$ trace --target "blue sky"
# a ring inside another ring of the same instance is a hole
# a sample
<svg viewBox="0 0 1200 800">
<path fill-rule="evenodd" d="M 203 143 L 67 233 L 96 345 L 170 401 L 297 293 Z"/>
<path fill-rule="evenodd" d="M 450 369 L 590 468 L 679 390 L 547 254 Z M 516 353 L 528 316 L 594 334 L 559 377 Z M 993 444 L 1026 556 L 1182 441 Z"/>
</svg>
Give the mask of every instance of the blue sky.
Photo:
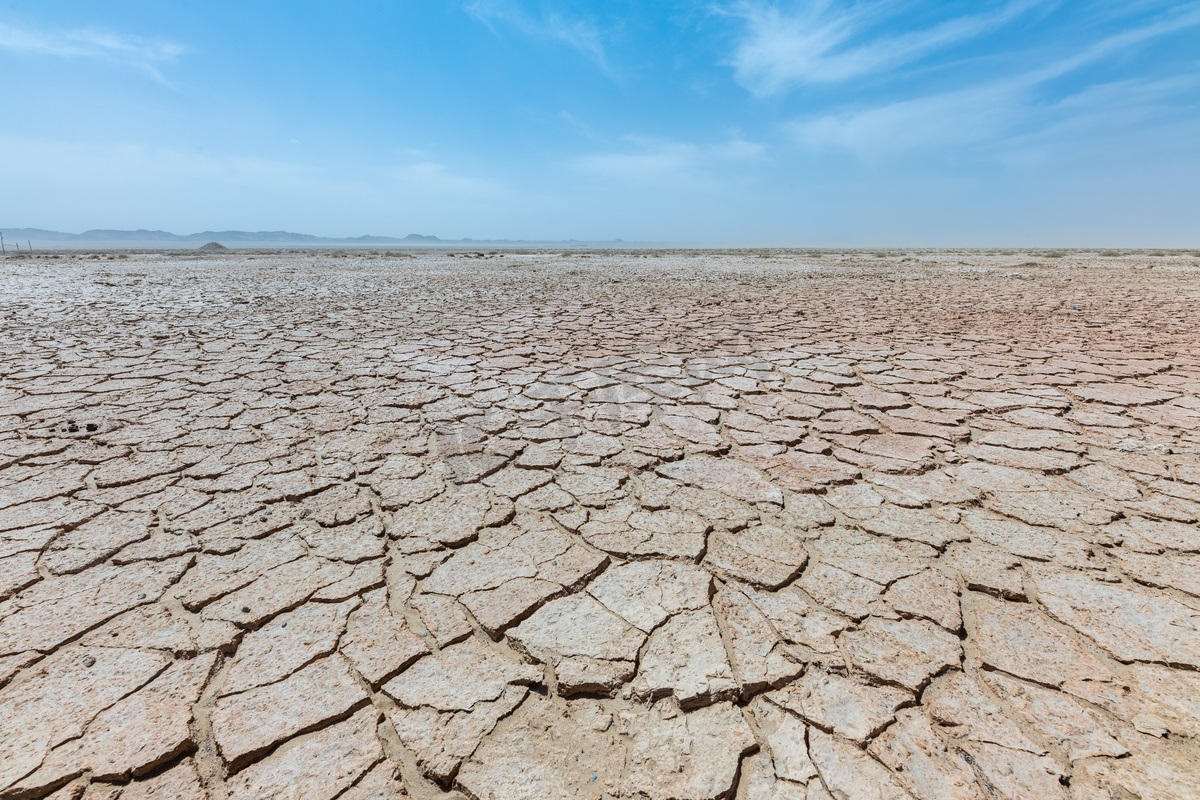
<svg viewBox="0 0 1200 800">
<path fill-rule="evenodd" d="M 613 239 L 779 245 L 1200 246 L 1200 2 L 876 0 L 857 2 L 467 0 L 230 2 L 0 1 L 0 227 L 96 228 L 292 230 L 327 235 L 432 233 L 446 238 Z"/>
</svg>

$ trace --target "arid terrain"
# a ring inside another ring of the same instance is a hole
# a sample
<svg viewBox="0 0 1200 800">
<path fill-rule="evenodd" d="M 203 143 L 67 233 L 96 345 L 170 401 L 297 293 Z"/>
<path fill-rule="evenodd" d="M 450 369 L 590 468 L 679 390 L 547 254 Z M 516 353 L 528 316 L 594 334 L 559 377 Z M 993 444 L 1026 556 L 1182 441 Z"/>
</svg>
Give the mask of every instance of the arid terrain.
<svg viewBox="0 0 1200 800">
<path fill-rule="evenodd" d="M 360 800 L 371 798 L 735 800 L 1155 799 L 1200 796 L 1200 253 L 849 251 L 508 253 L 368 253 L 81 254 L 0 260 L 0 797 Z"/>
</svg>

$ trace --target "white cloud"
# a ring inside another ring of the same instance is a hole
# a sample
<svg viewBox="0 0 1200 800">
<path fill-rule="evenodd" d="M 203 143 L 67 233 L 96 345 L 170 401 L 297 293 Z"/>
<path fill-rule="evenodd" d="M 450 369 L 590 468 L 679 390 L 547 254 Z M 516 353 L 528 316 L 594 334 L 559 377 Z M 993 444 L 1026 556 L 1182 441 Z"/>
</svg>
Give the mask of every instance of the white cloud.
<svg viewBox="0 0 1200 800">
<path fill-rule="evenodd" d="M 1153 39 L 1200 24 L 1200 8 L 1192 4 L 1154 22 L 1100 40 L 1071 55 L 1016 75 L 951 91 L 838 113 L 830 113 L 798 120 L 788 126 L 796 141 L 809 149 L 844 149 L 870 159 L 919 148 L 969 144 L 994 145 L 1021 134 L 1031 126 L 1050 127 L 1088 112 L 1104 93 L 1090 91 L 1090 85 L 1060 101 L 1044 101 L 1038 93 L 1042 86 L 1077 69 Z M 1171 86 L 1177 90 L 1192 83 L 1167 82 L 1156 87 Z"/>
<path fill-rule="evenodd" d="M 94 58 L 125 64 L 142 70 L 159 82 L 166 82 L 159 70 L 160 65 L 174 60 L 187 50 L 174 42 L 118 34 L 91 29 L 77 29 L 66 31 L 41 31 L 0 23 L 0 48 L 11 52 L 72 58 Z"/>
<path fill-rule="evenodd" d="M 892 22 L 903 9 L 899 4 L 885 0 L 836 5 L 830 0 L 803 0 L 787 12 L 777 5 L 747 0 L 725 11 L 744 20 L 747 30 L 737 47 L 732 61 L 738 81 L 760 96 L 776 93 L 796 84 L 824 84 L 842 82 L 914 62 L 939 49 L 973 39 L 1003 25 L 1035 5 L 1035 0 L 1013 0 L 994 12 L 957 17 L 921 30 L 892 34 L 872 34 L 881 23 Z"/>
<path fill-rule="evenodd" d="M 1020 88 L 1009 84 L 998 84 L 937 94 L 839 114 L 828 114 L 794 122 L 789 126 L 796 141 L 808 149 L 848 149 L 867 159 L 925 146 L 972 143 L 993 138 L 1024 119 L 1018 116 Z"/>
<path fill-rule="evenodd" d="M 197 152 L 186 148 L 157 147 L 135 142 L 102 143 L 8 137 L 0 134 L 0 151 L 11 156 L 6 179 L 15 190 L 0 194 L 0 218 L 36 227 L 80 230 L 94 227 L 157 228 L 187 232 L 206 229 L 284 229 L 340 235 L 407 233 L 417 229 L 460 224 L 456 215 L 514 203 L 518 192 L 487 178 L 471 176 L 427 157 L 415 158 L 402 154 L 387 162 L 363 162 L 354 158 L 309 160 L 278 155 Z"/>
<path fill-rule="evenodd" d="M 589 20 L 567 17 L 560 13 L 551 11 L 538 15 L 529 14 L 516 3 L 509 0 L 473 0 L 464 5 L 464 10 L 473 17 L 495 31 L 494 23 L 504 23 L 514 27 L 526 36 L 561 42 L 575 49 L 590 60 L 606 73 L 613 73 L 607 61 L 600 30 Z"/>
<path fill-rule="evenodd" d="M 766 145 L 737 138 L 722 143 L 706 145 L 630 137 L 629 141 L 635 146 L 628 151 L 596 153 L 576 159 L 573 163 L 575 170 L 590 178 L 605 182 L 629 184 L 660 183 L 667 179 L 680 182 L 702 180 L 710 168 L 733 162 L 745 162 L 760 159 L 766 152 Z"/>
<path fill-rule="evenodd" d="M 470 199 L 474 200 L 489 199 L 502 200 L 505 196 L 505 187 L 490 180 L 455 174 L 443 164 L 431 161 L 422 161 L 397 168 L 394 172 L 399 190 L 421 196 L 465 200 Z"/>
<path fill-rule="evenodd" d="M 1037 169 L 1071 160 L 1092 163 L 1122 161 L 1125 154 L 1140 151 L 1153 153 L 1153 157 L 1168 160 L 1180 157 L 1195 162 L 1195 142 L 1200 140 L 1200 122 L 1184 111 L 1187 105 L 1180 99 L 1200 88 L 1200 79 L 1193 77 L 1175 77 L 1156 80 L 1126 80 L 1091 86 L 1040 109 L 1037 117 L 1043 124 L 1006 139 L 997 155 L 1006 165 Z"/>
</svg>

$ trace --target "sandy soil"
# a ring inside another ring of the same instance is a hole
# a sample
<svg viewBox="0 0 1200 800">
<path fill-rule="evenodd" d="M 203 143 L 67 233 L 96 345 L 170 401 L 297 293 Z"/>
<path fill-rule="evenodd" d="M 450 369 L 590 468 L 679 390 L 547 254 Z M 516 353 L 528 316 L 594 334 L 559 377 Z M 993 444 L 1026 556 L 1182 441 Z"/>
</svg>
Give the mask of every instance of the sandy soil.
<svg viewBox="0 0 1200 800">
<path fill-rule="evenodd" d="M 111 798 L 736 798 L 743 800 L 1200 797 L 1200 254 L 856 252 L 611 253 L 398 254 L 332 253 L 134 254 L 0 259 L 0 797 Z"/>
</svg>

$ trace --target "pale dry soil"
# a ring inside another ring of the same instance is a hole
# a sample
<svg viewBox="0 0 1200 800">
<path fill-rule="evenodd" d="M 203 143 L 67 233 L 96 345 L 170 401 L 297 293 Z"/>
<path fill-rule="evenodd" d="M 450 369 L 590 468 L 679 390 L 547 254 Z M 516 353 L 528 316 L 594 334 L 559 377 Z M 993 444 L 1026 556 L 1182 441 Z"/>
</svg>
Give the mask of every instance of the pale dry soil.
<svg viewBox="0 0 1200 800">
<path fill-rule="evenodd" d="M 615 798 L 771 800 L 1200 798 L 1200 270 L 1193 256 L 939 252 L 872 254 L 509 253 L 492 257 L 261 254 L 0 260 L 0 798 Z"/>
</svg>

